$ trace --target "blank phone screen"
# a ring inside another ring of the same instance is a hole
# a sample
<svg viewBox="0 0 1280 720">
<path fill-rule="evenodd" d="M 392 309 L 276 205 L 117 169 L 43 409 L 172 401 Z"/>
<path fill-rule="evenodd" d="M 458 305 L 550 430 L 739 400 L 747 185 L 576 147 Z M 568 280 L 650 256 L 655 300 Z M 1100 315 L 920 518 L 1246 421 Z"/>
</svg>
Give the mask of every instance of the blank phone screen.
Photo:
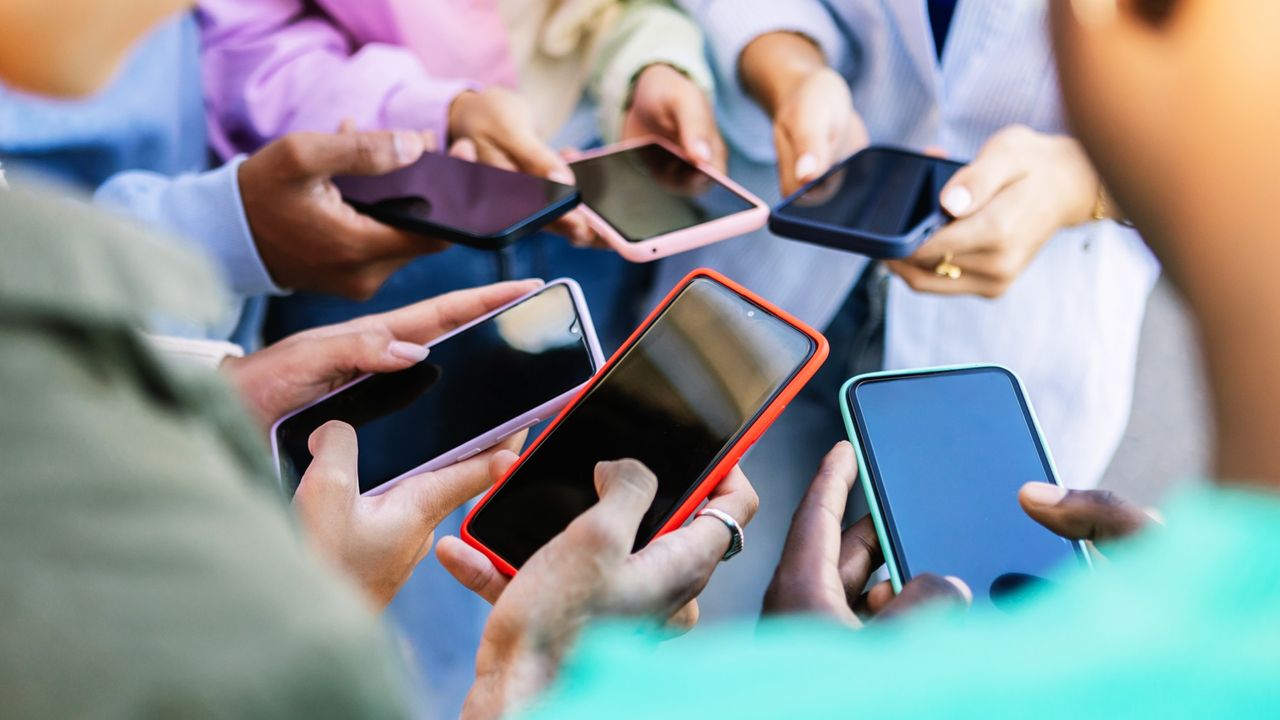
<svg viewBox="0 0 1280 720">
<path fill-rule="evenodd" d="M 855 384 L 850 391 L 861 441 L 904 582 L 924 572 L 958 576 L 969 584 L 977 599 L 996 598 L 1035 582 L 1060 565 L 1077 561 L 1077 546 L 1049 532 L 1026 515 L 1017 501 L 1018 490 L 1025 482 L 1056 482 L 1020 388 L 1009 372 L 996 368 L 977 368 L 870 380 Z"/>
<path fill-rule="evenodd" d="M 788 203 L 782 212 L 791 217 L 848 229 L 861 233 L 893 237 L 908 234 L 934 213 L 940 212 L 939 197 L 943 187 L 962 164 L 889 148 L 870 148 L 856 154 L 836 167 L 803 194 Z"/>
<path fill-rule="evenodd" d="M 629 242 L 639 242 L 748 210 L 755 206 L 750 201 L 660 145 L 648 144 L 571 163 L 583 202 L 621 234 Z"/>
<path fill-rule="evenodd" d="M 307 440 L 318 427 L 333 419 L 355 426 L 359 443 L 358 463 L 361 492 L 368 491 L 473 440 L 585 383 L 596 369 L 571 292 L 563 283 L 553 283 L 537 294 L 472 327 L 432 345 L 427 359 L 403 371 L 374 375 L 288 418 L 277 427 L 277 440 L 285 481 L 295 483 L 312 459 Z"/>
<path fill-rule="evenodd" d="M 645 545 L 817 349 L 807 335 L 727 287 L 701 277 L 690 283 L 548 434 L 492 497 L 479 509 L 468 527 L 471 534 L 514 566 L 519 568 L 530 556 L 597 501 L 593 469 L 598 462 L 632 458 L 644 463 L 658 478 L 658 492 L 637 533 L 636 548 Z"/>
</svg>

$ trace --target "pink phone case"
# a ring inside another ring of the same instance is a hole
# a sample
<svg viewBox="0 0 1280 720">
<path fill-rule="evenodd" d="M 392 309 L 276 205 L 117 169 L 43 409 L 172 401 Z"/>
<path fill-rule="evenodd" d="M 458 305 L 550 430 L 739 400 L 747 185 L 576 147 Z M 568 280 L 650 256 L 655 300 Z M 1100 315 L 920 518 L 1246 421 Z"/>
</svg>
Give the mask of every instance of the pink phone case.
<svg viewBox="0 0 1280 720">
<path fill-rule="evenodd" d="M 381 494 L 406 477 L 446 467 L 480 453 L 514 434 L 537 424 L 558 414 L 590 380 L 583 383 L 464 444 L 402 474 L 364 493 L 368 496 Z M 513 307 L 553 285 L 563 285 L 568 289 L 579 320 L 592 363 L 593 373 L 598 372 L 605 362 L 587 306 L 579 285 L 573 279 L 563 278 L 548 282 L 545 286 L 433 340 L 427 347 L 435 345 Z M 278 472 L 280 465 L 277 431 L 280 424 L 306 409 L 368 378 L 372 374 L 366 374 L 281 418 L 272 425 L 270 436 L 272 453 Z"/>
<path fill-rule="evenodd" d="M 621 256 L 631 262 L 642 263 L 677 254 L 699 247 L 735 237 L 765 227 L 770 210 L 764 202 L 727 177 L 708 165 L 690 159 L 678 148 L 659 137 L 639 138 L 593 150 L 572 157 L 571 162 L 607 155 L 648 144 L 657 144 L 690 163 L 752 204 L 753 208 L 695 226 L 638 242 L 630 242 L 606 221 L 585 204 L 579 206 L 591 226 Z"/>
</svg>

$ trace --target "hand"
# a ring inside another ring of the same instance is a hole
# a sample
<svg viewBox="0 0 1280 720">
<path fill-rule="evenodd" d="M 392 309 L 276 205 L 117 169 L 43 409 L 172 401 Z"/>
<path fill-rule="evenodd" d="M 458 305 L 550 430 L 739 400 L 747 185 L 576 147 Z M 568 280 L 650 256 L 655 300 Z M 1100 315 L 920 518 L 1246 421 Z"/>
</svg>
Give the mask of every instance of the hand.
<svg viewBox="0 0 1280 720">
<path fill-rule="evenodd" d="M 423 344 L 537 289 L 542 284 L 538 279 L 502 283 L 450 293 L 392 311 L 298 333 L 243 358 L 227 358 L 221 366 L 242 399 L 265 428 L 287 413 L 305 405 L 363 374 L 404 369 L 426 358 L 427 351 Z"/>
<path fill-rule="evenodd" d="M 781 193 L 784 197 L 793 193 L 806 183 L 818 177 L 838 161 L 867 146 L 870 141 L 864 123 L 854 108 L 849 85 L 843 76 L 827 66 L 821 50 L 809 39 L 791 32 L 772 32 L 756 38 L 742 52 L 739 64 L 743 84 L 773 119 Z"/>
<path fill-rule="evenodd" d="M 686 607 L 705 586 L 729 545 L 730 533 L 718 519 L 699 516 L 684 527 L 660 537 L 636 553 L 631 552 L 641 519 L 652 503 L 658 480 L 642 465 L 632 459 L 598 464 L 594 476 L 600 500 L 533 556 L 510 582 L 499 573 L 483 555 L 456 539 L 442 538 L 437 554 L 442 564 L 462 583 L 495 603 L 477 654 L 477 678 L 464 707 L 464 717 L 494 718 L 509 712 L 538 693 L 554 678 L 562 659 L 583 626 L 593 618 L 605 616 L 635 616 L 661 620 Z M 736 467 L 709 497 L 708 505 L 728 513 L 745 527 L 758 508 L 758 498 L 746 478 Z"/>
<path fill-rule="evenodd" d="M 658 136 L 678 146 L 692 159 L 709 164 L 723 172 L 726 168 L 727 156 L 726 149 L 717 127 L 713 107 L 704 92 L 688 77 L 671 66 L 661 63 L 651 65 L 642 70 L 635 82 L 630 106 L 625 115 L 622 130 L 622 140 L 628 140 L 648 136 Z"/>
<path fill-rule="evenodd" d="M 368 299 L 391 274 L 416 256 L 441 251 L 449 244 L 381 224 L 345 203 L 330 177 L 340 174 L 375 175 L 388 173 L 416 161 L 432 142 L 420 132 L 294 133 L 272 143 L 247 159 L 239 168 L 238 177 L 245 213 L 260 255 L 274 282 L 282 287 L 336 294 L 355 299 Z"/>
<path fill-rule="evenodd" d="M 1092 545 L 1126 538 L 1153 524 L 1163 526 L 1163 519 L 1153 510 L 1139 508 L 1109 491 L 1101 490 L 1069 490 L 1053 483 L 1026 483 L 1019 491 L 1019 501 L 1025 512 L 1033 519 L 1057 535 L 1072 540 L 1083 540 Z"/>
<path fill-rule="evenodd" d="M 893 617 L 925 604 L 940 601 L 966 606 L 973 599 L 970 589 L 958 578 L 927 574 L 914 577 L 896 597 L 888 582 L 878 584 L 865 596 L 861 593 L 872 573 L 884 562 L 872 519 L 868 515 L 842 533 L 841 524 L 848 496 L 855 486 L 856 468 L 852 445 L 842 440 L 826 455 L 808 491 L 795 512 L 780 561 L 765 596 L 764 614 L 815 614 L 835 619 L 851 627 L 860 627 L 861 623 L 854 609 L 883 618 Z"/>
<path fill-rule="evenodd" d="M 449 144 L 452 149 L 462 142 L 468 154 L 474 154 L 475 161 L 572 185 L 576 180 L 566 161 L 539 137 L 531 109 L 517 94 L 500 87 L 491 87 L 480 91 L 465 91 L 452 100 L 449 110 Z M 576 245 L 588 245 L 595 237 L 582 212 L 574 210 L 549 226 L 566 236 Z"/>
<path fill-rule="evenodd" d="M 434 530 L 441 520 L 489 486 L 498 476 L 497 463 L 509 463 L 513 449 L 522 446 L 525 432 L 504 441 L 500 447 L 441 470 L 406 478 L 379 496 L 360 496 L 357 468 L 357 438 L 352 426 L 333 420 L 317 429 L 308 441 L 314 459 L 302 478 L 293 502 L 311 545 L 339 570 L 356 582 L 376 609 L 385 608 L 431 548 Z"/>
<path fill-rule="evenodd" d="M 910 259 L 888 262 L 889 267 L 917 291 L 944 294 L 972 294 L 990 298 L 1000 297 L 1028 266 L 1044 244 L 1059 230 L 1090 221 L 1100 188 L 1100 180 L 1079 143 L 1070 137 L 1045 135 L 1021 126 L 1010 126 L 993 135 L 972 163 L 956 172 L 940 192 L 940 203 L 955 219 L 935 232 Z M 946 258 L 963 271 L 957 279 L 937 275 L 934 269 Z"/>
</svg>

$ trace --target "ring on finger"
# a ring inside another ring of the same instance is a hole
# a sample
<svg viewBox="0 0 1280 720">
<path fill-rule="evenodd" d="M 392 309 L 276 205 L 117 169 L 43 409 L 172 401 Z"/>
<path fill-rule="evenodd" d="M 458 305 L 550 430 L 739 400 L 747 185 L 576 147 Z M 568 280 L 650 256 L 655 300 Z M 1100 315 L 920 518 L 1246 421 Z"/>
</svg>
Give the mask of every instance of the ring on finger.
<svg viewBox="0 0 1280 720">
<path fill-rule="evenodd" d="M 963 275 L 963 270 L 957 265 L 953 263 L 954 256 L 952 252 L 946 252 L 940 262 L 935 266 L 934 271 L 935 275 L 953 280 L 959 279 Z"/>
<path fill-rule="evenodd" d="M 716 508 L 706 507 L 697 512 L 696 517 L 709 516 L 721 521 L 729 530 L 731 535 L 729 547 L 721 558 L 721 562 L 726 561 L 742 551 L 744 547 L 744 533 L 742 527 L 731 515 Z"/>
</svg>

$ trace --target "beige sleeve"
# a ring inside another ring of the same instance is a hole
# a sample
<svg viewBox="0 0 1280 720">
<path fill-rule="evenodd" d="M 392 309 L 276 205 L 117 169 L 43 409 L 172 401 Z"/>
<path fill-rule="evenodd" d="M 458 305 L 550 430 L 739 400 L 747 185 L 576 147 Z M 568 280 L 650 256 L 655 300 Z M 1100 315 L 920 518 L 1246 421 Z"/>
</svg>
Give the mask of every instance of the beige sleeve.
<svg viewBox="0 0 1280 720">
<path fill-rule="evenodd" d="M 696 23 L 669 0 L 629 0 L 616 26 L 604 41 L 594 63 L 588 89 L 598 104 L 600 134 L 606 143 L 617 141 L 621 134 L 622 123 L 633 82 L 643 69 L 654 64 L 668 64 L 686 74 L 713 100 L 714 84 L 712 73 L 704 52 L 703 34 Z"/>
</svg>

